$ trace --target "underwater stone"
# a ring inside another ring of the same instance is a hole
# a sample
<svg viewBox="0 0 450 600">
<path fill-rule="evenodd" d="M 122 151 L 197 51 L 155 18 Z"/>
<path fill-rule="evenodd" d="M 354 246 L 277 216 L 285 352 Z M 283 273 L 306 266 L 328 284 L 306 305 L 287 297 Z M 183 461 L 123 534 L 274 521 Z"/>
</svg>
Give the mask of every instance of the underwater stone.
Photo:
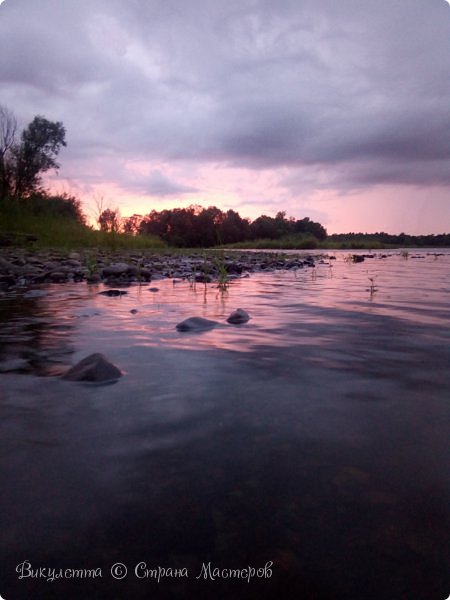
<svg viewBox="0 0 450 600">
<path fill-rule="evenodd" d="M 99 382 L 103 382 L 116 380 L 122 376 L 121 371 L 114 365 L 102 354 L 98 353 L 94 353 L 85 358 L 78 363 L 66 372 L 62 379 L 73 381 Z"/>
<path fill-rule="evenodd" d="M 219 324 L 214 321 L 200 317 L 191 317 L 176 325 L 176 329 L 179 331 L 198 331 L 207 330 L 214 327 Z"/>
<path fill-rule="evenodd" d="M 0 373 L 4 373 L 21 371 L 26 370 L 29 366 L 28 361 L 24 359 L 18 358 L 14 358 L 16 359 L 11 359 L 4 361 L 0 363 Z"/>
<path fill-rule="evenodd" d="M 119 296 L 127 294 L 127 292 L 122 290 L 112 289 L 104 291 L 98 293 L 101 295 L 103 295 L 111 297 Z"/>
</svg>

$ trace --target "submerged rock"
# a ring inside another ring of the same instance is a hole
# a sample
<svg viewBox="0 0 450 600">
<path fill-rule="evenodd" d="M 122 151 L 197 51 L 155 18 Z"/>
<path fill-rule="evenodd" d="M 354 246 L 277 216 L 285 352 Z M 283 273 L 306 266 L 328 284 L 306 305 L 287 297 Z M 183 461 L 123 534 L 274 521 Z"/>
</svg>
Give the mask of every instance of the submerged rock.
<svg viewBox="0 0 450 600">
<path fill-rule="evenodd" d="M 26 292 L 23 297 L 28 299 L 31 298 L 38 298 L 42 297 L 47 296 L 47 292 L 43 290 L 30 290 Z"/>
<path fill-rule="evenodd" d="M 127 294 L 127 291 L 120 290 L 114 289 L 103 291 L 98 293 L 101 295 L 104 295 L 110 297 L 112 297 L 119 296 Z"/>
<path fill-rule="evenodd" d="M 207 319 L 200 317 L 191 317 L 176 325 L 176 329 L 179 331 L 201 331 L 211 329 L 218 325 L 218 322 Z"/>
<path fill-rule="evenodd" d="M 240 324 L 248 322 L 250 318 L 250 316 L 244 309 L 240 308 L 239 308 L 230 314 L 230 315 L 227 320 L 228 323 L 233 324 Z"/>
<path fill-rule="evenodd" d="M 122 375 L 121 371 L 114 365 L 102 354 L 98 353 L 94 353 L 83 359 L 63 375 L 63 379 L 75 381 L 97 382 L 95 383 L 114 381 L 120 378 Z"/>
<path fill-rule="evenodd" d="M 13 358 L 0 363 L 0 373 L 17 372 L 23 371 L 29 369 L 29 364 L 27 360 L 20 358 Z"/>
</svg>

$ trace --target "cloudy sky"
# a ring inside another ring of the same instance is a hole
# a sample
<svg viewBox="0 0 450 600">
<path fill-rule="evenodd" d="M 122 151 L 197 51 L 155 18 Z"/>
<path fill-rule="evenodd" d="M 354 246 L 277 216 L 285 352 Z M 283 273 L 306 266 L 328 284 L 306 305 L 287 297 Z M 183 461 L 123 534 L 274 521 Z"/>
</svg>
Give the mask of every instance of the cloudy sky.
<svg viewBox="0 0 450 600">
<path fill-rule="evenodd" d="M 65 124 L 68 146 L 60 151 L 61 172 L 49 181 L 55 190 L 75 193 L 90 211 L 97 199 L 125 215 L 194 204 L 231 208 L 250 218 L 283 210 L 297 218 L 307 216 L 324 224 L 329 232 L 378 231 L 421 233 L 450 232 L 450 4 L 445 0 L 44 0 L 4 0 L 0 6 L 0 103 L 12 109 L 23 126 L 37 114 Z"/>
</svg>

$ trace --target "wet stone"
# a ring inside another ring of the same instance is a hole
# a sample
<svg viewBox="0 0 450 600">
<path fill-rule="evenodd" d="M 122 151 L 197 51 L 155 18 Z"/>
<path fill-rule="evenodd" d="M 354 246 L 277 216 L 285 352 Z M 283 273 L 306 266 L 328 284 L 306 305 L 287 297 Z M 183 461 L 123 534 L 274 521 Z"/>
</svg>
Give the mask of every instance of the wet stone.
<svg viewBox="0 0 450 600">
<path fill-rule="evenodd" d="M 183 332 L 188 331 L 203 331 L 208 330 L 213 328 L 219 324 L 218 322 L 207 319 L 200 317 L 191 317 L 176 325 L 176 329 Z"/>
<path fill-rule="evenodd" d="M 19 358 L 11 359 L 1 362 L 0 363 L 0 373 L 15 372 L 25 371 L 29 369 L 29 364 L 27 360 Z"/>
<path fill-rule="evenodd" d="M 244 309 L 240 308 L 239 308 L 230 314 L 230 315 L 227 320 L 228 323 L 233 324 L 240 324 L 248 322 L 250 318 L 250 316 Z"/>
<path fill-rule="evenodd" d="M 109 289 L 111 290 L 106 290 L 98 293 L 100 294 L 98 295 L 102 295 L 110 297 L 114 297 L 121 296 L 127 294 L 127 291 L 114 289 Z"/>
<path fill-rule="evenodd" d="M 103 275 L 106 276 L 112 275 L 115 276 L 127 273 L 129 266 L 127 263 L 115 263 L 103 268 Z"/>
<path fill-rule="evenodd" d="M 63 375 L 63 379 L 74 381 L 78 381 L 93 382 L 97 383 L 114 381 L 122 377 L 121 371 L 114 365 L 102 354 L 98 353 L 94 353 L 83 359 Z"/>
<path fill-rule="evenodd" d="M 24 294 L 24 298 L 28 299 L 37 298 L 43 297 L 47 295 L 47 292 L 43 290 L 30 290 Z"/>
</svg>

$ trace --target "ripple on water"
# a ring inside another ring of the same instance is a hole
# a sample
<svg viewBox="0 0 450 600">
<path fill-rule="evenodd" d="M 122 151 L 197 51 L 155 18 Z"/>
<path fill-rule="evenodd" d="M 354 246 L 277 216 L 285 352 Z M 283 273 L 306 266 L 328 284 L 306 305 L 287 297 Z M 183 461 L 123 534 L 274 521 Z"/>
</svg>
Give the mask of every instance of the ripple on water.
<svg viewBox="0 0 450 600">
<path fill-rule="evenodd" d="M 240 567 L 274 561 L 273 578 L 256 587 L 233 582 L 233 597 L 304 598 L 339 597 L 358 600 L 370 589 L 376 598 L 445 598 L 450 486 L 448 476 L 448 401 L 450 389 L 450 291 L 445 282 L 449 272 L 450 253 L 408 262 L 395 254 L 385 261 L 371 259 L 359 264 L 346 263 L 339 252 L 332 270 L 327 264 L 294 272 L 259 273 L 234 281 L 223 294 L 215 286 L 160 280 L 157 294 L 133 285 L 126 296 L 111 298 L 97 294 L 104 287 L 73 284 L 44 286 L 45 295 L 27 297 L 16 291 L 0 298 L 1 361 L 20 359 L 30 365 L 31 374 L 1 374 L 0 431 L 2 442 L 0 467 L 7 485 L 1 490 L 0 509 L 5 518 L 0 555 L 4 569 L 5 597 L 47 597 L 50 582 L 18 580 L 14 568 L 27 557 L 37 566 L 110 566 L 119 561 L 132 566 L 145 559 L 149 565 L 190 567 L 193 577 L 176 589 L 169 580 L 160 584 L 161 594 L 230 598 L 230 590 L 222 581 L 194 583 L 203 562 Z M 56 374 L 50 367 L 72 364 L 94 352 L 102 352 L 126 374 L 116 385 L 91 388 L 54 377 L 38 378 L 32 374 Z M 221 323 L 220 327 L 198 333 L 176 331 L 176 324 L 193 315 Z M 95 589 L 83 588 L 84 597 L 115 597 L 118 584 L 105 576 Z M 123 595 L 135 598 L 146 597 L 154 589 L 130 578 L 123 582 Z M 231 326 L 225 319 L 240 306 L 252 316 L 250 322 Z M 56 593 L 78 599 L 81 588 L 62 580 Z M 375 279 L 377 292 L 368 292 L 369 276 Z"/>
</svg>

